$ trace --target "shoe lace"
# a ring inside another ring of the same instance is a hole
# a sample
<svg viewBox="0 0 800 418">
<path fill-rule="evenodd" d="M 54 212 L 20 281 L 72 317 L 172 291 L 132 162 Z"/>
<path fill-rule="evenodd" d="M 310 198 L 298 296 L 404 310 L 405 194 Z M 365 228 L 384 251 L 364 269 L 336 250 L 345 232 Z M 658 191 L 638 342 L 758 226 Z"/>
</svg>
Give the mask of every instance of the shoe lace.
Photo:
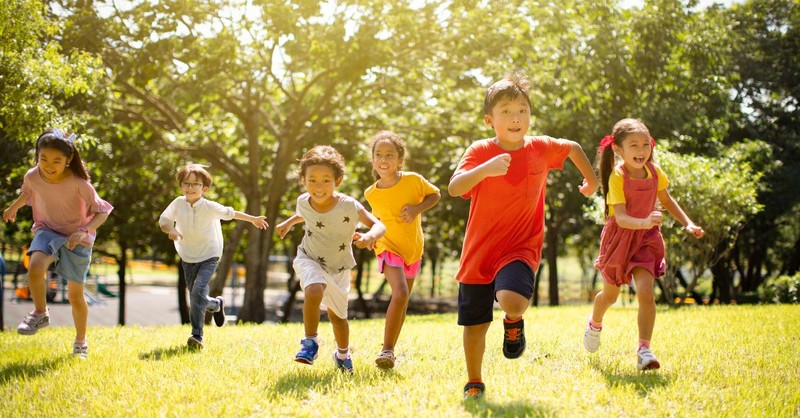
<svg viewBox="0 0 800 418">
<path fill-rule="evenodd" d="M 519 334 L 521 330 L 520 328 L 509 328 L 505 329 L 505 339 L 508 341 L 512 342 L 516 342 L 519 338 Z"/>
<path fill-rule="evenodd" d="M 480 397 L 482 394 L 482 390 L 479 388 L 475 387 L 471 387 L 464 392 L 467 397 L 474 398 Z"/>
</svg>

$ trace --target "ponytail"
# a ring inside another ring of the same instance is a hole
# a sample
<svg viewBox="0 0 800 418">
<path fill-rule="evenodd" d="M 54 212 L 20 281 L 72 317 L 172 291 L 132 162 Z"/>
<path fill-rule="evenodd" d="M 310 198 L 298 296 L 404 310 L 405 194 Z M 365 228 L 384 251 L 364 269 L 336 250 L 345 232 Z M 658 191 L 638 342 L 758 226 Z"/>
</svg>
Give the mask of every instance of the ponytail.
<svg viewBox="0 0 800 418">
<path fill-rule="evenodd" d="M 609 212 L 607 200 L 607 196 L 609 191 L 609 181 L 611 173 L 614 167 L 614 153 L 611 147 L 607 145 L 607 147 L 600 149 L 598 154 L 596 163 L 600 178 L 605 209 L 604 212 L 606 218 Z"/>
</svg>

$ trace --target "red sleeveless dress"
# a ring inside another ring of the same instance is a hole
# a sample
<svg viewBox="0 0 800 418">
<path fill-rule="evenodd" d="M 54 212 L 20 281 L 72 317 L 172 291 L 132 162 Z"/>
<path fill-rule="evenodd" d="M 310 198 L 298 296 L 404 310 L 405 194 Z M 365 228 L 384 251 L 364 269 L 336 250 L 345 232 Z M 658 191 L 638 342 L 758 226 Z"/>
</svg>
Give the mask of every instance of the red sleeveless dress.
<svg viewBox="0 0 800 418">
<path fill-rule="evenodd" d="M 658 225 L 646 230 L 621 228 L 617 223 L 615 217 L 608 218 L 601 235 L 600 253 L 593 265 L 602 273 L 604 279 L 607 283 L 619 286 L 630 283 L 632 278 L 632 272 L 635 267 L 641 267 L 652 273 L 655 278 L 663 276 L 666 270 L 665 253 L 663 238 Z M 627 214 L 637 218 L 646 218 L 655 208 L 658 189 L 658 174 L 651 162 L 646 165 L 652 174 L 652 178 L 638 179 L 631 178 L 626 169 L 622 166 L 625 207 Z"/>
</svg>

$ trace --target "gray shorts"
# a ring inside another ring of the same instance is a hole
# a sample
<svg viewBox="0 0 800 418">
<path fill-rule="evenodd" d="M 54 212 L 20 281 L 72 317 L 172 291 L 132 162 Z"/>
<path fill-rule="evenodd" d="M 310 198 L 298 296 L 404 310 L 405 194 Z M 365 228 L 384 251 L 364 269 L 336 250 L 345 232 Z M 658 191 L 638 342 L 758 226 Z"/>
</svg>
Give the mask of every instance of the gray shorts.
<svg viewBox="0 0 800 418">
<path fill-rule="evenodd" d="M 73 250 L 69 250 L 66 245 L 68 237 L 58 233 L 49 229 L 44 228 L 36 231 L 27 253 L 29 255 L 37 251 L 42 252 L 55 258 L 55 272 L 61 277 L 67 280 L 81 285 L 85 284 L 86 278 L 88 274 L 91 260 L 92 248 L 81 245 L 77 245 Z"/>
</svg>

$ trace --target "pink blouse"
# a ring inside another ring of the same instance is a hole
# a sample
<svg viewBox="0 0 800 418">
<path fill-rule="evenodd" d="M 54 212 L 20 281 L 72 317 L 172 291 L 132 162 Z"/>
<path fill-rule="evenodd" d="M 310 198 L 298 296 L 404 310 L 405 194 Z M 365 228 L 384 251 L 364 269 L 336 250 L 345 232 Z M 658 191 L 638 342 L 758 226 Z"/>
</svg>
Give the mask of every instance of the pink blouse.
<svg viewBox="0 0 800 418">
<path fill-rule="evenodd" d="M 88 224 L 96 213 L 110 213 L 113 209 L 112 205 L 100 198 L 90 182 L 73 175 L 58 183 L 50 183 L 44 180 L 40 174 L 38 166 L 29 170 L 24 177 L 21 192 L 27 194 L 26 204 L 32 207 L 34 223 L 32 229 L 33 233 L 43 228 L 49 229 L 65 236 L 69 236 Z M 88 236 L 80 244 L 92 248 L 96 235 L 96 231 L 90 231 Z"/>
</svg>

